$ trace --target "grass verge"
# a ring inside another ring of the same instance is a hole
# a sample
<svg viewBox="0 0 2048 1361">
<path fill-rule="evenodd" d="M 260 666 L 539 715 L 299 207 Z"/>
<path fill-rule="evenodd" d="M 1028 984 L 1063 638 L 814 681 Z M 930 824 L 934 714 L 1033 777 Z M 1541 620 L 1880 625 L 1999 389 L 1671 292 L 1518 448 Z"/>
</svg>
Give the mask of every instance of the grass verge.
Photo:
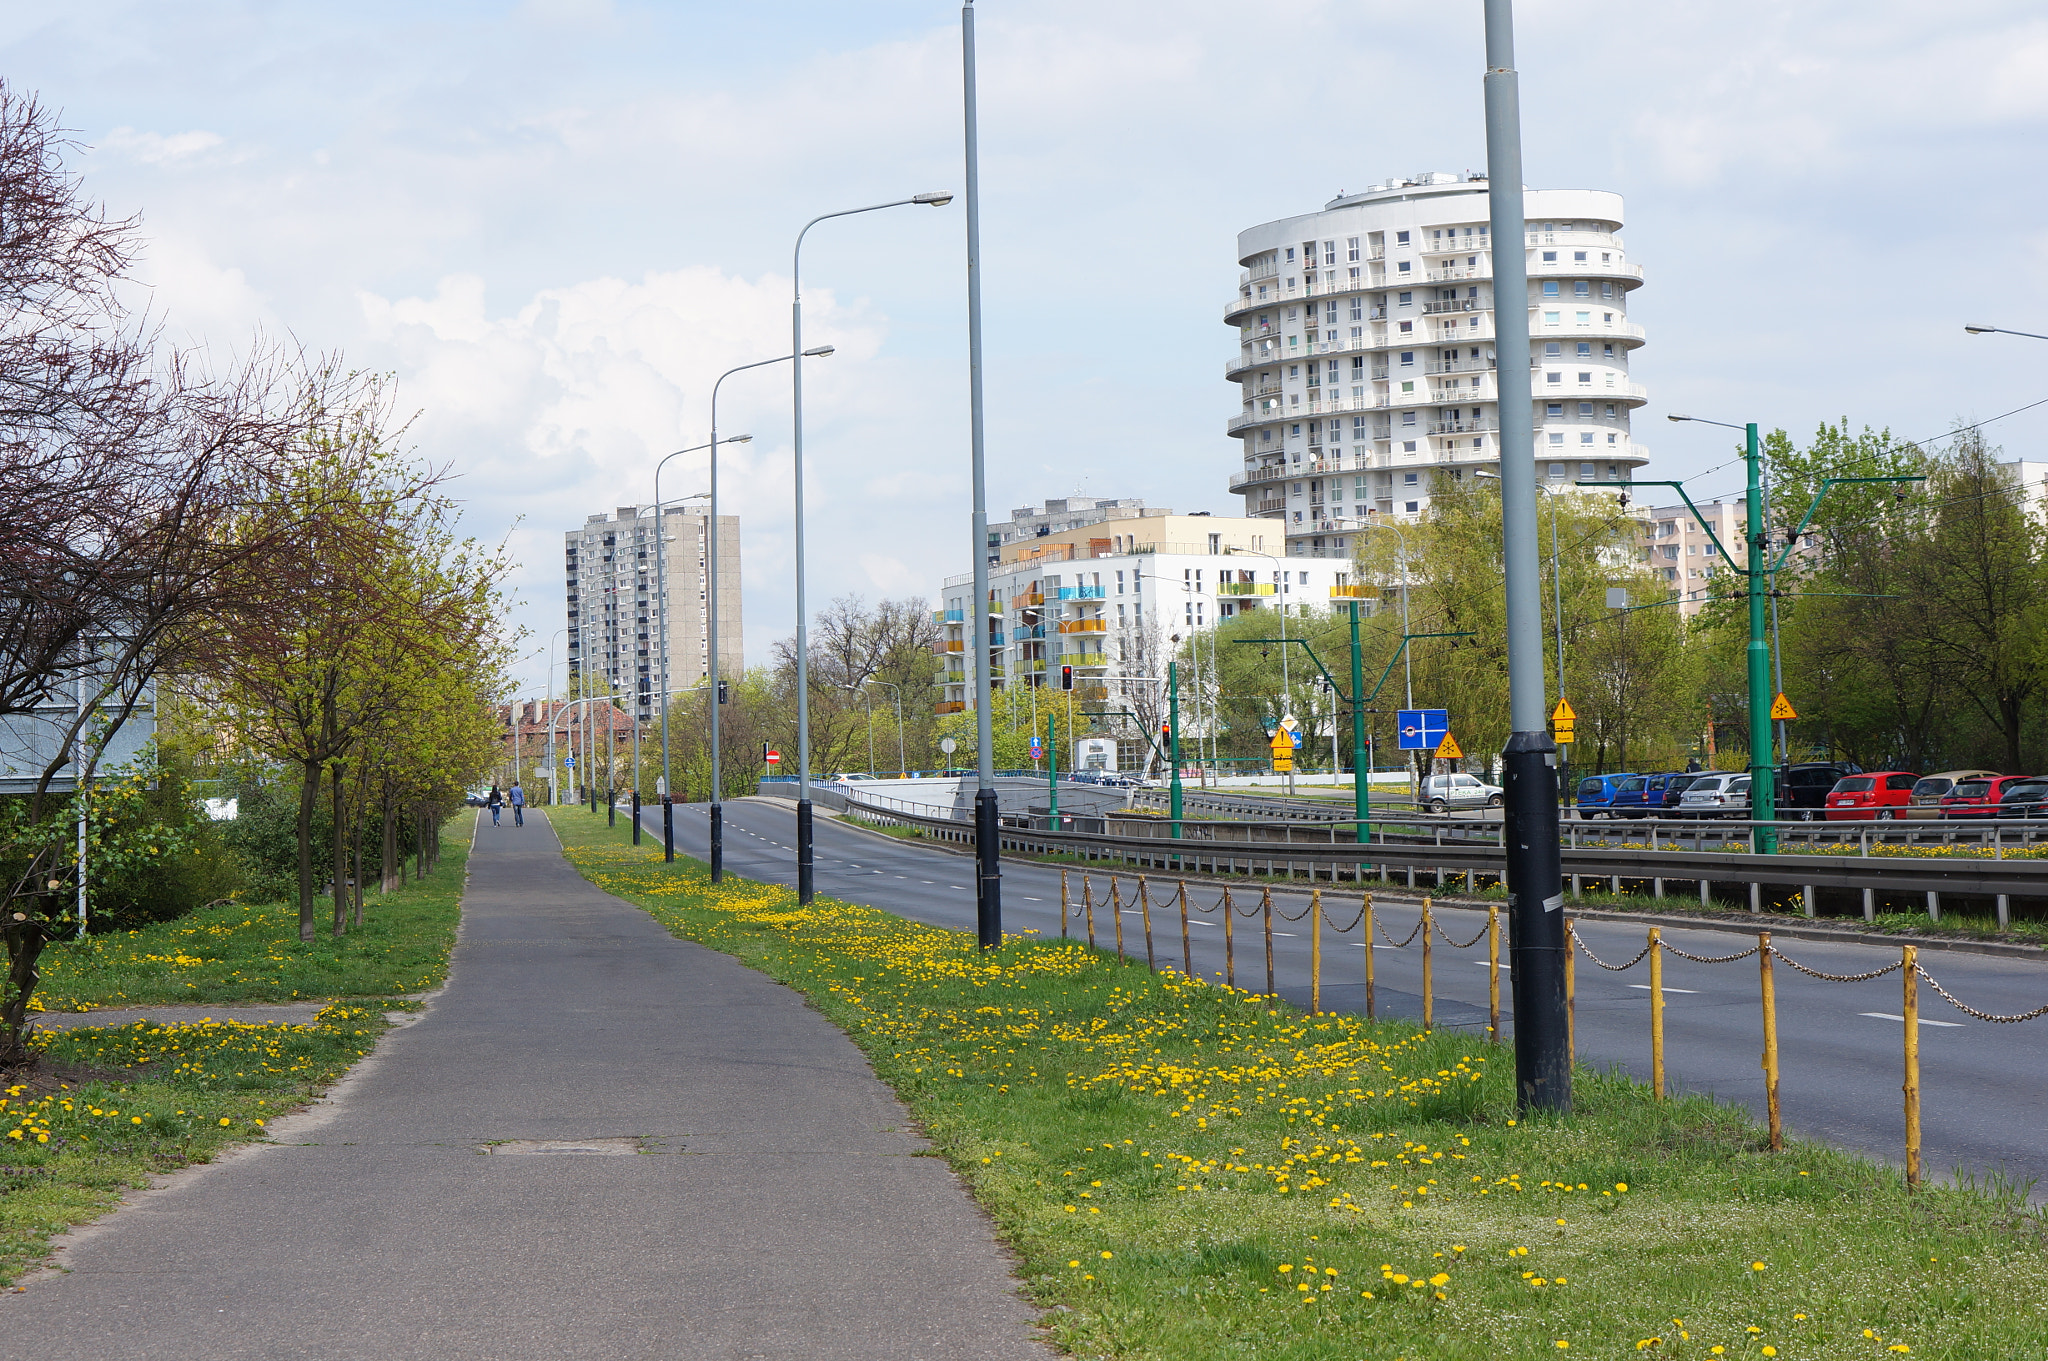
<svg viewBox="0 0 2048 1361">
<path fill-rule="evenodd" d="M 316 903 L 322 925 L 313 942 L 300 942 L 296 906 L 280 904 L 226 904 L 141 929 L 52 944 L 42 957 L 42 983 L 32 1001 L 53 1012 L 159 1003 L 279 1002 L 315 998 L 386 997 L 428 990 L 443 982 L 457 922 L 469 839 L 450 830 L 439 866 L 425 878 L 391 894 L 366 896 L 363 925 L 338 938 L 327 933 L 329 907 Z"/>
<path fill-rule="evenodd" d="M 262 1138 L 266 1123 L 316 1095 L 365 1055 L 385 1029 L 381 1006 L 336 1002 L 308 1025 L 254 1024 L 210 1019 L 47 1030 L 37 1035 L 38 1066 L 0 1078 L 0 1284 L 9 1284 L 46 1257 L 50 1236 L 99 1217 L 152 1175 L 211 1160 L 228 1144 Z M 45 954 L 44 1002 L 50 1011 L 169 1002 L 218 1004 L 327 997 L 376 998 L 431 988 L 443 982 L 457 922 L 467 839 L 450 836 L 440 866 L 424 881 L 365 903 L 365 925 L 344 938 L 298 942 L 296 909 L 274 905 L 218 907 L 169 923 L 55 947 Z"/>
<path fill-rule="evenodd" d="M 995 1219 L 1056 1342 L 1086 1357 L 1459 1360 L 1553 1355 L 1825 1358 L 2038 1356 L 2048 1311 L 2043 1225 L 2008 1188 L 1935 1189 L 1908 1196 L 1894 1171 L 1812 1144 L 1769 1155 L 1746 1117 L 1698 1098 L 1657 1104 L 1640 1085 L 1582 1069 L 1572 1117 L 1516 1122 L 1510 1057 L 1467 1036 L 1336 1015 L 1308 1016 L 1256 996 L 1119 963 L 1073 942 L 1024 940 L 985 960 L 970 937 L 823 898 L 804 908 L 784 889 L 730 878 L 715 889 L 697 862 L 668 864 L 589 813 L 557 808 L 551 817 L 572 863 L 601 888 L 641 905 L 665 925 L 797 987 L 856 1040 Z"/>
</svg>

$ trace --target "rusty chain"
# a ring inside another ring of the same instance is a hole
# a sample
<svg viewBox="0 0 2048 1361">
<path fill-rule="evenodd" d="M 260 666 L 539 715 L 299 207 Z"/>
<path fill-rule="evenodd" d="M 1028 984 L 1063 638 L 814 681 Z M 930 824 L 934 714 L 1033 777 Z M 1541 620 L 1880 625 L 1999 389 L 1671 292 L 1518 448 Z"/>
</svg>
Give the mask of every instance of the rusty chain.
<svg viewBox="0 0 2048 1361">
<path fill-rule="evenodd" d="M 1465 942 L 1458 942 L 1449 936 L 1440 922 L 1432 918 L 1432 923 L 1437 936 L 1453 948 L 1462 949 L 1474 947 L 1486 937 L 1488 928 L 1484 926 L 1469 940 Z"/>
<path fill-rule="evenodd" d="M 1797 971 L 1822 981 L 1845 983 L 1868 981 L 1885 976 L 1902 968 L 1903 961 L 1895 962 L 1882 968 L 1859 974 L 1849 975 L 1830 974 L 1802 964 L 1788 956 L 1773 944 L 1769 949 L 1772 955 Z"/>
<path fill-rule="evenodd" d="M 1610 964 L 1599 958 L 1584 942 L 1573 925 L 1568 932 L 1570 943 L 1602 969 L 1618 972 L 1631 968 L 1647 956 L 1650 948 L 1647 942 L 1639 953 L 1626 964 L 1618 965 Z"/>
<path fill-rule="evenodd" d="M 1916 962 L 1914 966 L 1916 974 L 1923 979 L 1945 1000 L 1960 1011 L 1975 1018 L 1991 1023 L 2008 1024 L 2022 1023 L 2048 1015 L 2048 1004 L 2026 1013 L 2013 1015 L 1999 1015 L 1982 1012 L 1963 1003 L 1951 994 Z"/>
<path fill-rule="evenodd" d="M 1739 961 L 1756 955 L 1760 946 L 1753 946 L 1747 950 L 1739 953 L 1715 957 L 1700 956 L 1689 953 L 1667 941 L 1662 941 L 1662 946 L 1665 951 L 1693 962 L 1708 964 L 1714 964 Z"/>
<path fill-rule="evenodd" d="M 1383 919 L 1375 916 L 1375 925 L 1381 935 L 1392 948 L 1403 948 L 1413 941 L 1422 930 L 1423 922 L 1419 916 L 1414 927 L 1406 938 L 1396 942 L 1386 928 Z"/>
</svg>

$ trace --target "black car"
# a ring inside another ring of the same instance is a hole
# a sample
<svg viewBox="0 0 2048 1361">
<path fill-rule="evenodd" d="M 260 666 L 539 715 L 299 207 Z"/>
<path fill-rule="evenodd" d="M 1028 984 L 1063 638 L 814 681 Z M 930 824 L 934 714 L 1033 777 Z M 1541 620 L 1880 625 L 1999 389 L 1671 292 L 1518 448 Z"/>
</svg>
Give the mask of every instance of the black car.
<svg viewBox="0 0 2048 1361">
<path fill-rule="evenodd" d="M 2000 794 L 1994 817 L 1999 818 L 2027 818 L 2048 817 L 2048 777 L 2015 781 L 2007 785 Z"/>
<path fill-rule="evenodd" d="M 1846 762 L 1803 762 L 1777 767 L 1774 781 L 1776 812 L 1779 820 L 1819 821 L 1823 819 L 1828 795 L 1842 778 L 1863 773 L 1859 764 Z"/>
</svg>

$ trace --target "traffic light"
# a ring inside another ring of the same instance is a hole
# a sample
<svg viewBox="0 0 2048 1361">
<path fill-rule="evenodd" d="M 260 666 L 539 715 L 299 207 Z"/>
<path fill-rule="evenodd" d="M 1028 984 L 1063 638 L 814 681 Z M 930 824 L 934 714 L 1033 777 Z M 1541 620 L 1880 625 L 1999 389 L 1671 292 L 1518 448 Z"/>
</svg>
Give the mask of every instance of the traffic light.
<svg viewBox="0 0 2048 1361">
<path fill-rule="evenodd" d="M 1074 668 L 1070 665 L 1061 665 L 1061 690 L 1070 692 L 1074 686 Z"/>
<path fill-rule="evenodd" d="M 724 680 L 719 680 L 717 687 L 717 703 L 724 704 L 728 702 L 728 682 Z"/>
</svg>

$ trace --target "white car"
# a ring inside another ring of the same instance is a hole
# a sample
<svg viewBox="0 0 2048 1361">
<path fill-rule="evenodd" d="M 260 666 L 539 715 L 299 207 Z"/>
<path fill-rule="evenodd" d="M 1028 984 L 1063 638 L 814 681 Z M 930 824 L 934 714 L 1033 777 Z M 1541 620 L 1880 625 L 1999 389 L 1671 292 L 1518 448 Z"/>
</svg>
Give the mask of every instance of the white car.
<svg viewBox="0 0 2048 1361">
<path fill-rule="evenodd" d="M 1419 801 L 1430 813 L 1442 814 L 1453 808 L 1497 808 L 1502 807 L 1504 792 L 1500 787 L 1488 785 L 1469 774 L 1432 775 L 1423 781 Z"/>
<path fill-rule="evenodd" d="M 1710 818 L 1747 818 L 1749 814 L 1751 777 L 1746 774 L 1722 773 L 1709 773 L 1698 776 L 1681 794 L 1676 812 L 1679 817 Z"/>
</svg>

